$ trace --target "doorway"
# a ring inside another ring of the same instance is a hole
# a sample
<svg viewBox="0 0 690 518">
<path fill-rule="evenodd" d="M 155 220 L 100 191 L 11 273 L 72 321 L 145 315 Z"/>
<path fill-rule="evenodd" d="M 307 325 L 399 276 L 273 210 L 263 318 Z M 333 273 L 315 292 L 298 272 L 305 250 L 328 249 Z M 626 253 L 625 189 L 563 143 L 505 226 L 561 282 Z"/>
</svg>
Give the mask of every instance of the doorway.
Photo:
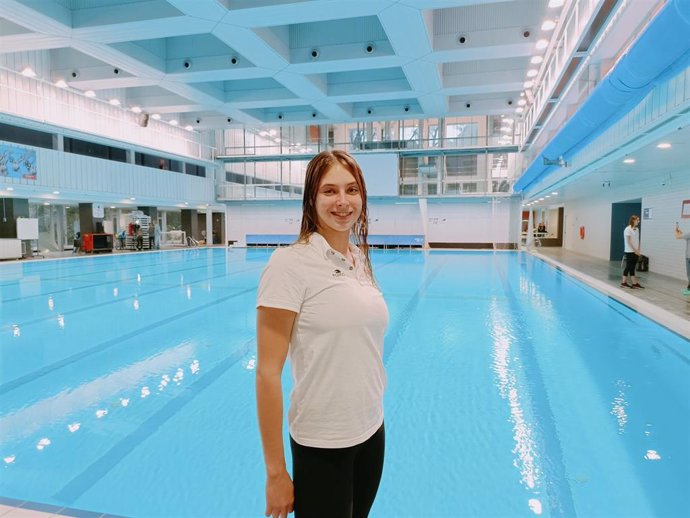
<svg viewBox="0 0 690 518">
<path fill-rule="evenodd" d="M 634 214 L 641 218 L 641 201 L 642 200 L 612 203 L 610 246 L 610 256 L 609 260 L 614 261 L 620 261 L 624 255 L 624 246 L 623 235 L 624 229 L 628 226 L 630 217 Z M 640 237 L 642 233 L 642 229 L 640 225 Z"/>
</svg>

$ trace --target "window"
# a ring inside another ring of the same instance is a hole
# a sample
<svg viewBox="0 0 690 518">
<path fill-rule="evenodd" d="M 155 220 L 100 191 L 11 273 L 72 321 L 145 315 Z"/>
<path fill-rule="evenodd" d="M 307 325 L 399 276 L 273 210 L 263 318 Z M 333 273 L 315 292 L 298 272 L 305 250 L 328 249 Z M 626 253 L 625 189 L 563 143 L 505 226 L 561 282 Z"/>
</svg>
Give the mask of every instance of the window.
<svg viewBox="0 0 690 518">
<path fill-rule="evenodd" d="M 55 149 L 54 142 L 54 134 L 44 132 L 26 128 L 0 123 L 0 140 L 49 149 Z"/>
<path fill-rule="evenodd" d="M 69 137 L 64 137 L 64 151 L 70 153 L 121 162 L 127 162 L 126 151 L 123 149 L 114 147 L 73 138 Z"/>
</svg>

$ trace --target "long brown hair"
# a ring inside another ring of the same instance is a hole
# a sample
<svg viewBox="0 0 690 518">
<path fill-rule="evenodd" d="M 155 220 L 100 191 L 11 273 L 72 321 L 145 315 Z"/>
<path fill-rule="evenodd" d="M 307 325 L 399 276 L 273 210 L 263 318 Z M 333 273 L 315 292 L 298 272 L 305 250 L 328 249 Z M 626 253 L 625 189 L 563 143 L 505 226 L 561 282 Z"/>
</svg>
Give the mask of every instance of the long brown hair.
<svg viewBox="0 0 690 518">
<path fill-rule="evenodd" d="M 351 173 L 355 179 L 362 199 L 362 211 L 352 230 L 353 241 L 360 250 L 364 257 L 366 270 L 371 279 L 375 284 L 369 253 L 369 246 L 367 242 L 368 232 L 368 218 L 366 186 L 361 169 L 353 157 L 347 152 L 340 150 L 324 151 L 315 156 L 308 164 L 305 179 L 303 201 L 303 211 L 301 227 L 298 242 L 306 244 L 311 234 L 318 231 L 318 216 L 316 210 L 316 200 L 321 181 L 325 174 L 337 163 Z"/>
</svg>

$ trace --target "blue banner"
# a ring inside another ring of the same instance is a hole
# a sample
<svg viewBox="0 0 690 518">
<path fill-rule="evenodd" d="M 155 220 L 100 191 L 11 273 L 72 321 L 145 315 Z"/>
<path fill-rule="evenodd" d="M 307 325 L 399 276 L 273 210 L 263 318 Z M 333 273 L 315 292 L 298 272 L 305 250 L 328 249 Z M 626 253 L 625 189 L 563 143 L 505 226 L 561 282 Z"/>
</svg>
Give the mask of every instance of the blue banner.
<svg viewBox="0 0 690 518">
<path fill-rule="evenodd" d="M 35 180 L 37 175 L 36 162 L 36 152 L 33 150 L 5 145 L 0 144 L 0 177 L 20 178 L 25 179 Z"/>
</svg>

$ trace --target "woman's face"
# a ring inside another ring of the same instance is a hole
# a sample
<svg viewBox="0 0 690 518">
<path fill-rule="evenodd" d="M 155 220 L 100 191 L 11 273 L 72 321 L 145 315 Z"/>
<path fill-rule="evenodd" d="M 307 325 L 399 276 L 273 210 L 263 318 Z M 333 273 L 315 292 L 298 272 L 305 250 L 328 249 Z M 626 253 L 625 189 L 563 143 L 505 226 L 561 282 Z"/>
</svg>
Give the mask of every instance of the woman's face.
<svg viewBox="0 0 690 518">
<path fill-rule="evenodd" d="M 316 203 L 317 223 L 320 233 L 349 233 L 354 225 L 358 220 L 362 211 L 362 196 L 355 178 L 350 172 L 339 163 L 335 163 L 322 178 L 317 192 Z"/>
</svg>

